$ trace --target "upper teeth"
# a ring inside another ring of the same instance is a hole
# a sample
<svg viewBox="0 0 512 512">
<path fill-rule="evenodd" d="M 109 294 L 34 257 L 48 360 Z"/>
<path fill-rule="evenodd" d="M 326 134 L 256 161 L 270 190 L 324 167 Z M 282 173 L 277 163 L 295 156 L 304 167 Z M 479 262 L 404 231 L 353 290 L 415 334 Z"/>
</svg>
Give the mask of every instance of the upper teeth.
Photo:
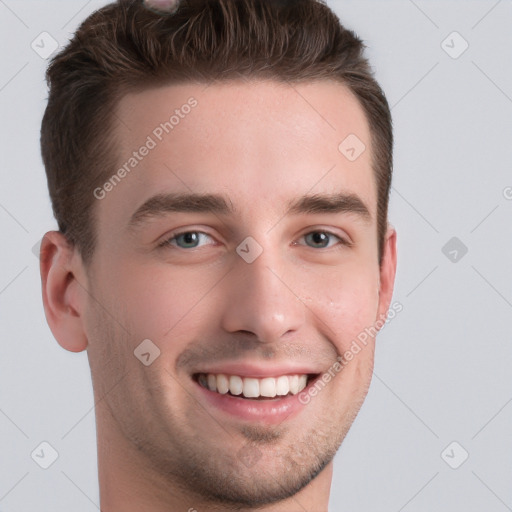
<svg viewBox="0 0 512 512">
<path fill-rule="evenodd" d="M 308 376 L 304 374 L 300 375 L 285 375 L 277 377 L 256 378 L 242 377 L 234 375 L 216 374 L 199 374 L 198 379 L 199 383 L 204 387 L 212 391 L 216 391 L 221 394 L 225 394 L 229 392 L 234 395 L 242 395 L 247 398 L 268 397 L 283 396 L 289 393 L 295 395 L 301 391 L 306 387 Z"/>
</svg>

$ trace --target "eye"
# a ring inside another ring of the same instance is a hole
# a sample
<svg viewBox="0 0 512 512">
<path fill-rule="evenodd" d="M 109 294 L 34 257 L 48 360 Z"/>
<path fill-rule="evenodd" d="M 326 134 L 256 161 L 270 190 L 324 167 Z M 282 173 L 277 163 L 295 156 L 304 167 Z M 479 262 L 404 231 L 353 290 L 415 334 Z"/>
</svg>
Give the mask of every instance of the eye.
<svg viewBox="0 0 512 512">
<path fill-rule="evenodd" d="M 201 246 L 201 241 L 213 240 L 211 236 L 206 233 L 199 231 L 185 231 L 183 232 L 174 234 L 160 243 L 158 247 L 165 247 L 170 246 L 177 247 L 181 249 L 194 249 Z M 338 243 L 347 246 L 352 246 L 351 242 L 331 232 L 323 230 L 317 230 L 306 234 L 303 237 L 309 247 L 323 249 L 332 247 Z"/>
<path fill-rule="evenodd" d="M 309 246 L 315 248 L 330 248 L 338 242 L 347 246 L 352 245 L 348 241 L 335 234 L 328 231 L 313 231 L 303 236 Z"/>
<path fill-rule="evenodd" d="M 192 249 L 198 247 L 202 238 L 203 240 L 212 238 L 207 234 L 200 231 L 185 231 L 187 232 L 175 233 L 169 238 L 165 240 L 158 245 L 161 247 L 170 246 L 176 246 L 182 249 Z"/>
</svg>

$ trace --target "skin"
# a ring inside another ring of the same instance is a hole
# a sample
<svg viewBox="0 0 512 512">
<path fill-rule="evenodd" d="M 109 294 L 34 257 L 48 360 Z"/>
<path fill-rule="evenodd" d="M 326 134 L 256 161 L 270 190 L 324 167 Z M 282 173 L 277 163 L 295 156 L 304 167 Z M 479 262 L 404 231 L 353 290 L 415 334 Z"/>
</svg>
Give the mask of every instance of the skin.
<svg viewBox="0 0 512 512">
<path fill-rule="evenodd" d="M 376 215 L 376 187 L 372 169 L 369 127 L 356 98 L 341 84 L 325 81 L 290 85 L 268 81 L 237 81 L 214 84 L 180 84 L 129 94 L 121 99 L 116 114 L 122 121 L 116 131 L 121 166 L 163 120 L 193 96 L 199 104 L 104 198 L 95 204 L 98 239 L 91 267 L 85 268 L 79 254 L 59 232 L 47 232 L 41 246 L 41 269 L 45 314 L 56 340 L 69 351 L 88 350 L 96 403 L 101 511 L 240 510 L 327 512 L 334 456 L 366 397 L 373 370 L 374 338 L 298 413 L 276 425 L 237 419 L 205 402 L 191 374 L 213 363 L 246 362 L 260 366 L 271 364 L 307 364 L 318 373 L 326 372 L 359 334 L 386 314 L 391 301 L 396 265 L 396 234 L 390 226 L 386 234 L 383 258 L 379 266 Z M 128 226 L 132 214 L 149 197 L 162 192 L 212 192 L 226 195 L 239 212 L 235 216 L 209 213 L 171 212 L 147 219 L 132 230 Z M 341 193 L 357 195 L 369 210 L 369 220 L 353 212 L 289 214 L 286 203 L 305 194 Z M 337 148 L 348 134 L 357 134 L 367 149 L 352 163 Z M 143 339 L 151 339 L 162 353 L 147 367 L 132 354 Z M 249 235 L 264 249 L 261 255 L 249 265 L 234 250 Z M 182 238 L 159 248 L 158 244 L 179 230 L 205 232 L 196 248 L 188 248 Z M 333 233 L 326 248 L 308 234 L 317 231 Z M 253 450 L 258 459 L 249 467 L 243 463 L 240 450 Z"/>
<path fill-rule="evenodd" d="M 178 8 L 179 0 L 145 0 L 145 4 L 147 8 L 152 9 L 159 11 L 170 12 L 174 12 Z"/>
</svg>

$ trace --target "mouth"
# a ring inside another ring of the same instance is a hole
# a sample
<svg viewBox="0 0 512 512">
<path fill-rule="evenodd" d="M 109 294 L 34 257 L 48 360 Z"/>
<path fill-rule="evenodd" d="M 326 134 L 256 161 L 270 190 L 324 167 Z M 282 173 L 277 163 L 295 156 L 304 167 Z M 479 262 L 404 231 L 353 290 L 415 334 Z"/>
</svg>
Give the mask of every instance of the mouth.
<svg viewBox="0 0 512 512">
<path fill-rule="evenodd" d="M 240 399 L 259 401 L 272 401 L 281 400 L 287 397 L 297 395 L 307 387 L 319 375 L 315 374 L 299 374 L 283 375 L 263 378 L 234 375 L 210 373 L 196 373 L 193 377 L 196 382 L 203 388 L 219 395 L 225 395 Z"/>
<path fill-rule="evenodd" d="M 308 365 L 290 364 L 261 365 L 239 361 L 220 364 L 197 370 L 191 376 L 195 386 L 197 398 L 213 416 L 245 424 L 253 424 L 278 425 L 291 422 L 306 409 L 313 415 L 316 406 L 308 407 L 309 400 L 304 400 L 303 395 L 323 377 L 321 368 Z"/>
</svg>

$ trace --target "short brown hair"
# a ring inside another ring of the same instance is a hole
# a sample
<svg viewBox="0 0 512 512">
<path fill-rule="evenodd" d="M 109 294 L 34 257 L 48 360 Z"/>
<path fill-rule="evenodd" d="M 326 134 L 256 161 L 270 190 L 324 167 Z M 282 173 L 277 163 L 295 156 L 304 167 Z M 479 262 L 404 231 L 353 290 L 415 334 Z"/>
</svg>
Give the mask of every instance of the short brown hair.
<svg viewBox="0 0 512 512">
<path fill-rule="evenodd" d="M 41 147 L 54 214 L 60 231 L 78 248 L 86 265 L 90 262 L 96 243 L 95 215 L 93 190 L 113 174 L 118 154 L 113 133 L 115 109 L 120 98 L 129 91 L 159 84 L 185 82 L 209 82 L 243 77 L 268 79 L 286 82 L 303 82 L 321 80 L 335 80 L 347 86 L 357 98 L 365 113 L 371 132 L 372 163 L 378 191 L 377 218 L 380 262 L 386 228 L 389 191 L 391 182 L 393 141 L 391 115 L 387 101 L 363 54 L 364 44 L 353 32 L 343 27 L 338 18 L 322 0 L 183 0 L 175 13 L 165 15 L 148 10 L 140 0 L 120 0 L 95 11 L 80 26 L 67 46 L 53 58 L 46 74 L 50 95 L 41 128 Z"/>
</svg>

